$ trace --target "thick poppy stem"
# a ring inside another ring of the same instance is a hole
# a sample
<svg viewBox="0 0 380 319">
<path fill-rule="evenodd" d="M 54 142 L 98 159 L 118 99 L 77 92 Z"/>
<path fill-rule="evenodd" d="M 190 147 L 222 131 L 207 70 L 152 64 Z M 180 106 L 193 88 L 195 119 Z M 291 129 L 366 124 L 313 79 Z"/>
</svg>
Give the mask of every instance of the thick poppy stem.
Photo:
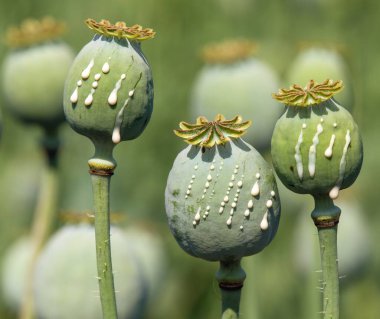
<svg viewBox="0 0 380 319">
<path fill-rule="evenodd" d="M 324 319 L 339 319 L 339 283 L 338 264 L 337 241 L 337 227 L 340 215 L 340 209 L 334 205 L 333 201 L 327 196 L 322 197 L 315 197 L 315 208 L 311 215 L 318 230 L 320 249 L 322 271 L 323 279 L 322 283 L 323 299 L 322 304 L 323 306 L 322 311 Z"/>
<path fill-rule="evenodd" d="M 96 254 L 97 259 L 98 283 L 103 314 L 103 319 L 117 319 L 117 308 L 112 267 L 110 229 L 110 185 L 111 177 L 116 166 L 116 163 L 112 157 L 113 145 L 107 146 L 107 144 L 98 143 L 94 140 L 95 154 L 93 158 L 89 160 L 89 164 L 92 183 L 94 208 L 95 226 Z"/>
<path fill-rule="evenodd" d="M 235 319 L 239 318 L 239 312 L 241 295 L 241 291 L 246 275 L 240 264 L 241 259 L 236 261 L 225 262 L 221 261 L 220 263 L 220 267 L 216 275 L 217 280 L 221 291 L 222 303 L 222 319 Z"/>
</svg>

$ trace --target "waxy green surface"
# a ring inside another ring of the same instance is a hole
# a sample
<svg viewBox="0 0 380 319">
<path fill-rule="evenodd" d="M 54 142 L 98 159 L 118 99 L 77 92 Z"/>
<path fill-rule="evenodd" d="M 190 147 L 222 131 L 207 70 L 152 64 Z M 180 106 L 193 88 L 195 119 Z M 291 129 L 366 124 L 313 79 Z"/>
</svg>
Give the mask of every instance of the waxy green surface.
<svg viewBox="0 0 380 319">
<path fill-rule="evenodd" d="M 212 261 L 223 261 L 236 260 L 242 257 L 254 254 L 265 248 L 272 240 L 277 230 L 280 216 L 280 201 L 274 176 L 269 166 L 257 151 L 241 139 L 237 139 L 223 145 L 215 146 L 211 148 L 202 148 L 195 146 L 189 146 L 179 153 L 169 174 L 166 191 L 166 209 L 170 228 L 180 246 L 191 255 Z M 259 194 L 254 196 L 250 193 L 256 181 L 259 186 Z M 200 214 L 198 222 L 195 218 L 199 209 Z M 272 205 L 269 209 L 266 205 L 269 199 Z M 249 217 L 245 216 L 245 211 L 249 211 Z M 233 214 L 229 224 L 229 219 L 232 210 Z M 253 206 L 248 208 L 251 200 Z M 231 206 L 235 201 L 236 207 Z M 260 174 L 259 179 L 255 174 Z"/>
<path fill-rule="evenodd" d="M 347 188 L 354 182 L 360 171 L 363 158 L 362 143 L 358 128 L 349 112 L 334 100 L 330 99 L 319 104 L 305 107 L 298 107 L 288 106 L 286 111 L 278 121 L 273 132 L 272 143 L 272 152 L 273 164 L 280 179 L 290 189 L 298 193 L 306 193 L 316 195 L 327 194 L 339 183 L 340 175 L 343 171 L 340 189 Z M 318 141 L 316 148 L 315 175 L 311 176 L 309 169 L 309 153 L 319 126 L 323 129 L 318 136 Z M 296 149 L 301 132 L 303 136 L 302 141 L 299 146 L 299 153 L 302 163 L 303 174 L 301 179 L 297 170 Z M 332 154 L 330 158 L 325 156 L 325 151 L 329 146 L 333 133 L 336 137 L 332 149 Z M 347 132 L 349 132 L 349 142 L 345 156 L 343 156 Z M 342 156 L 345 164 L 342 172 L 341 166 Z"/>
<path fill-rule="evenodd" d="M 120 141 L 134 139 L 140 135 L 146 126 L 151 116 L 153 105 L 153 84 L 151 70 L 140 49 L 140 44 L 136 42 L 97 35 L 79 53 L 71 68 L 65 85 L 64 102 L 65 115 L 70 124 L 77 132 L 95 140 L 102 140 L 109 144 L 113 143 L 112 138 L 118 113 L 125 104 L 125 108 L 122 112 L 120 130 Z M 117 92 L 117 101 L 115 105 L 110 105 L 108 98 L 120 80 L 120 88 Z M 83 78 L 82 72 L 91 64 L 93 60 L 93 65 L 90 69 L 90 73 L 87 79 Z M 70 99 L 77 86 L 78 88 L 78 99 L 74 104 Z M 93 99 L 91 104 L 85 106 L 85 99 L 93 92 Z M 109 66 L 109 71 L 103 73 L 102 69 L 106 62 Z M 100 79 L 96 81 L 95 75 L 100 73 Z M 98 82 L 96 88 L 92 87 L 94 82 Z M 78 81 L 82 81 L 82 85 L 78 86 Z M 121 79 L 124 73 L 126 79 Z"/>
</svg>

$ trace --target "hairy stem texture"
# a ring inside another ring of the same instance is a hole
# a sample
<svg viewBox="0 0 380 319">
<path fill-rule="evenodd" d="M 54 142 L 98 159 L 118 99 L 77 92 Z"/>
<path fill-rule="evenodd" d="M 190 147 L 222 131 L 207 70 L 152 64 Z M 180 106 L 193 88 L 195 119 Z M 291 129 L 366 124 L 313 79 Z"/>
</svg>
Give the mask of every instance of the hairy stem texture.
<svg viewBox="0 0 380 319">
<path fill-rule="evenodd" d="M 98 279 L 103 315 L 103 319 L 113 319 L 117 318 L 117 312 L 116 301 L 112 268 L 111 255 L 110 228 L 109 196 L 110 182 L 110 176 L 91 175 L 92 181 L 94 201 L 95 225 L 96 248 Z"/>
<path fill-rule="evenodd" d="M 322 283 L 323 299 L 323 309 L 322 311 L 324 319 L 339 319 L 339 285 L 337 241 L 337 227 L 340 215 L 340 209 L 334 205 L 333 201 L 327 196 L 315 197 L 315 208 L 311 215 L 318 230 L 320 250 L 322 271 L 323 279 Z"/>
<path fill-rule="evenodd" d="M 323 319 L 339 319 L 339 283 L 338 270 L 337 247 L 337 226 L 330 228 L 321 228 L 318 230 L 320 247 L 321 261 L 323 277 L 323 282 L 322 286 L 323 290 Z"/>
</svg>

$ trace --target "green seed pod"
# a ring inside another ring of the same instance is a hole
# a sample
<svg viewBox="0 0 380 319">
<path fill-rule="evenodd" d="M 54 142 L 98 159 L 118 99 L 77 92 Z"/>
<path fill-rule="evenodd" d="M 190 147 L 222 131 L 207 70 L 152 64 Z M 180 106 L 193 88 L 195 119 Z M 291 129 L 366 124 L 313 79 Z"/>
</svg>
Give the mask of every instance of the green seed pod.
<svg viewBox="0 0 380 319">
<path fill-rule="evenodd" d="M 90 319 L 103 318 L 102 314 L 97 277 L 94 234 L 94 227 L 86 224 L 65 226 L 56 233 L 47 243 L 38 260 L 35 275 L 34 286 L 36 311 L 39 318 L 69 319 L 74 318 Z M 119 318 L 131 318 L 131 314 L 135 312 L 141 297 L 141 281 L 135 255 L 127 248 L 131 245 L 124 232 L 114 226 L 111 230 L 112 236 L 112 247 L 113 263 L 116 291 Z"/>
<path fill-rule="evenodd" d="M 328 78 L 337 79 L 341 79 L 345 85 L 345 89 L 340 96 L 340 100 L 346 109 L 352 109 L 353 103 L 353 92 L 352 83 L 347 64 L 341 55 L 336 50 L 318 47 L 311 47 L 300 52 L 289 67 L 286 76 L 286 85 L 292 85 L 295 83 L 306 83 L 311 79 L 317 82 L 321 82 Z"/>
<path fill-rule="evenodd" d="M 98 23 L 88 18 L 86 22 L 89 27 L 98 33 L 80 52 L 76 58 L 70 70 L 66 81 L 64 95 L 64 109 L 67 120 L 75 131 L 90 138 L 93 142 L 113 146 L 121 141 L 133 139 L 139 136 L 146 126 L 151 116 L 153 105 L 153 84 L 151 70 L 140 48 L 140 41 L 151 38 L 155 35 L 152 29 L 144 29 L 140 26 L 136 25 L 128 27 L 122 22 L 117 22 L 114 26 L 104 19 Z"/>
<path fill-rule="evenodd" d="M 362 142 L 357 126 L 349 112 L 335 101 L 332 96 L 342 89 L 342 81 L 327 80 L 320 84 L 310 81 L 306 88 L 295 85 L 289 89 L 282 89 L 273 97 L 286 104 L 286 111 L 276 124 L 272 139 L 272 152 L 273 164 L 280 179 L 288 188 L 297 193 L 310 194 L 314 196 L 329 195 L 331 199 L 336 199 L 339 194 L 339 190 L 349 187 L 355 180 L 359 174 L 363 159 Z"/>
<path fill-rule="evenodd" d="M 185 138 L 190 145 L 178 154 L 168 178 L 166 190 L 166 210 L 170 228 L 179 245 L 189 254 L 206 260 L 227 262 L 239 260 L 243 257 L 257 253 L 266 247 L 272 240 L 277 230 L 280 216 L 280 203 L 274 176 L 269 166 L 257 151 L 251 146 L 239 138 L 250 125 L 250 121 L 244 122 L 239 115 L 231 120 L 226 120 L 222 115 L 218 115 L 213 122 L 209 122 L 203 116 L 198 118 L 196 124 L 180 123 L 180 129 L 174 132 L 179 136 Z"/>
<path fill-rule="evenodd" d="M 214 118 L 219 112 L 229 117 L 235 116 L 237 108 L 243 118 L 251 118 L 260 119 L 245 136 L 248 142 L 260 149 L 269 149 L 272 132 L 276 121 L 281 114 L 281 110 L 276 107 L 275 102 L 270 97 L 270 93 L 277 89 L 279 84 L 279 77 L 271 67 L 252 55 L 256 47 L 251 41 L 241 40 L 235 40 L 207 46 L 203 51 L 203 59 L 206 63 L 199 73 L 194 83 L 191 99 L 191 112 L 194 117 L 204 114 L 208 118 Z"/>
<path fill-rule="evenodd" d="M 9 247 L 4 256 L 2 262 L 1 281 L 2 295 L 6 303 L 13 311 L 17 311 L 21 308 L 22 298 L 24 292 L 27 275 L 26 271 L 27 267 L 31 260 L 32 254 L 32 244 L 28 237 L 23 237 L 18 240 Z"/>
<path fill-rule="evenodd" d="M 49 18 L 46 18 L 40 21 L 32 20 L 27 20 L 21 25 L 19 29 L 14 28 L 10 29 L 7 35 L 7 43 L 15 49 L 10 51 L 3 62 L 2 73 L 3 90 L 6 101 L 6 105 L 10 111 L 22 120 L 28 122 L 38 123 L 48 128 L 53 128 L 64 120 L 62 105 L 62 98 L 64 83 L 69 67 L 73 60 L 74 55 L 70 47 L 65 43 L 58 41 L 49 41 L 59 37 L 63 30 L 63 25 Z"/>
</svg>

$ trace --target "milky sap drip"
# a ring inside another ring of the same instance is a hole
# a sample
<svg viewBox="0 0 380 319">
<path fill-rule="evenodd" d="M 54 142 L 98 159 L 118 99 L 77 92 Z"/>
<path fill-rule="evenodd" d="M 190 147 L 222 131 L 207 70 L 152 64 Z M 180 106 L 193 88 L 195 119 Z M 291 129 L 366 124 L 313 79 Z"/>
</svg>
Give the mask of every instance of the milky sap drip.
<svg viewBox="0 0 380 319">
<path fill-rule="evenodd" d="M 328 148 L 325 150 L 324 155 L 327 158 L 331 158 L 333 154 L 333 147 L 335 140 L 336 137 L 335 134 L 332 134 Z"/>
<path fill-rule="evenodd" d="M 196 222 L 199 222 L 201 217 L 200 213 L 201 211 L 201 207 L 199 207 L 195 216 L 194 219 Z"/>
<path fill-rule="evenodd" d="M 87 80 L 89 78 L 91 71 L 92 67 L 93 69 L 94 63 L 94 59 L 92 59 L 87 67 L 82 71 L 81 76 L 83 80 Z"/>
<path fill-rule="evenodd" d="M 71 103 L 77 103 L 78 101 L 78 95 L 79 91 L 78 93 L 79 89 L 78 86 L 77 86 L 72 94 L 70 98 Z"/>
<path fill-rule="evenodd" d="M 116 105 L 118 98 L 118 96 L 117 96 L 119 89 L 120 91 L 122 81 L 125 80 L 126 76 L 125 74 L 122 74 L 120 78 L 115 85 L 114 89 L 113 89 L 108 98 L 108 104 L 112 106 Z"/>
<path fill-rule="evenodd" d="M 331 189 L 329 193 L 329 198 L 334 199 L 338 198 L 340 189 L 342 185 L 345 172 L 346 164 L 346 159 L 348 148 L 351 142 L 350 132 L 351 131 L 347 130 L 345 138 L 345 142 L 339 168 L 339 177 L 337 182 L 335 186 Z"/>
<path fill-rule="evenodd" d="M 310 147 L 309 152 L 309 161 L 308 168 L 310 176 L 313 177 L 315 176 L 316 158 L 316 148 L 319 142 L 319 135 L 323 132 L 323 128 L 321 124 L 318 124 L 317 127 L 317 131 L 313 138 L 313 143 Z"/>
<path fill-rule="evenodd" d="M 95 92 L 95 89 L 92 88 L 91 91 L 85 100 L 84 103 L 86 106 L 90 106 L 92 104 L 93 100 L 93 96 Z"/>
<path fill-rule="evenodd" d="M 77 85 L 75 89 L 70 98 L 71 103 L 75 104 L 76 103 L 78 102 L 79 89 L 82 85 L 83 84 L 81 80 L 80 79 L 77 83 Z"/>
<path fill-rule="evenodd" d="M 300 147 L 303 141 L 303 131 L 301 130 L 297 143 L 295 147 L 295 155 L 294 155 L 296 162 L 296 166 L 299 179 L 302 180 L 303 176 L 303 169 L 302 156 L 300 151 Z"/>
<path fill-rule="evenodd" d="M 105 62 L 102 67 L 102 72 L 105 74 L 109 73 L 110 69 L 110 66 L 108 62 Z"/>
<path fill-rule="evenodd" d="M 267 230 L 269 226 L 268 219 L 268 211 L 265 212 L 267 213 L 265 213 L 261 222 L 260 225 L 261 230 L 265 231 L 266 230 Z"/>
</svg>

